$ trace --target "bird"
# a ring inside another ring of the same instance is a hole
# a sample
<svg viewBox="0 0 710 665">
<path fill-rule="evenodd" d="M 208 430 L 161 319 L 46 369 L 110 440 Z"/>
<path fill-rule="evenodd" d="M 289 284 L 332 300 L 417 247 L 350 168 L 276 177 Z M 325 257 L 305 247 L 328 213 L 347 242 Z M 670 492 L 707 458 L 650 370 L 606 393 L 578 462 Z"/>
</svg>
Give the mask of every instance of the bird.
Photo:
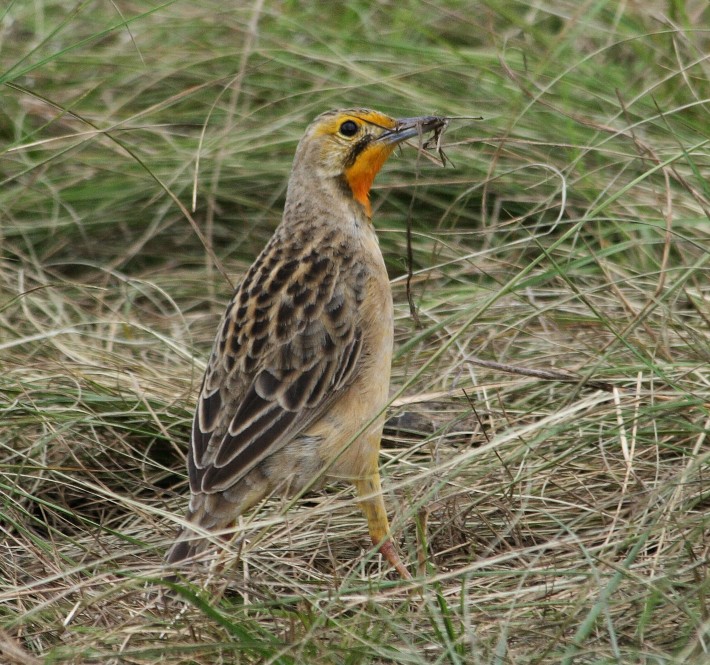
<svg viewBox="0 0 710 665">
<path fill-rule="evenodd" d="M 187 460 L 190 496 L 184 527 L 165 557 L 170 566 L 193 560 L 210 545 L 204 534 L 233 528 L 239 516 L 269 496 L 291 496 L 320 487 L 326 481 L 346 480 L 353 484 L 374 545 L 404 580 L 412 577 L 393 546 L 380 480 L 378 458 L 389 389 L 393 344 L 393 301 L 386 267 L 372 220 L 370 192 L 375 176 L 398 145 L 432 132 L 437 139 L 448 121 L 439 115 L 396 119 L 372 109 L 354 108 L 323 112 L 309 125 L 297 147 L 288 184 L 282 220 L 233 293 L 218 328 L 197 401 Z"/>
</svg>

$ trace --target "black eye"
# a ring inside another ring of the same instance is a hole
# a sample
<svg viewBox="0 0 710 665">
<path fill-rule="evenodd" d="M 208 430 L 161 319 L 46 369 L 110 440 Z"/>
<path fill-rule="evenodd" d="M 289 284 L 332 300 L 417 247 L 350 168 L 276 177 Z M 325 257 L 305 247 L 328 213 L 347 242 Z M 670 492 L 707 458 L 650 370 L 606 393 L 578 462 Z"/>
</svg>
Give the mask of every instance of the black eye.
<svg viewBox="0 0 710 665">
<path fill-rule="evenodd" d="M 346 137 L 353 137 L 358 131 L 358 126 L 355 122 L 351 120 L 347 120 L 341 124 L 339 130 L 340 134 Z"/>
</svg>

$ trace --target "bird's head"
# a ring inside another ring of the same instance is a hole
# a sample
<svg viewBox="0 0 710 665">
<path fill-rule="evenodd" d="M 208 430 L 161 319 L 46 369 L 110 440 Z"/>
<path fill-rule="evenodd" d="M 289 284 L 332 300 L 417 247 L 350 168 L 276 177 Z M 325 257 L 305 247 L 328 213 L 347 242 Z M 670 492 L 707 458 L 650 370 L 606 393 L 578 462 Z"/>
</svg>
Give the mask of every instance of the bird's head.
<svg viewBox="0 0 710 665">
<path fill-rule="evenodd" d="M 443 117 L 427 116 L 399 119 L 395 119 L 376 111 L 365 109 L 346 109 L 326 112 L 316 118 L 308 128 L 297 149 L 294 164 L 294 174 L 298 170 L 311 177 L 327 180 L 335 179 L 363 206 L 367 215 L 371 214 L 369 195 L 371 186 L 377 173 L 398 144 L 408 139 L 441 129 L 447 123 Z"/>
</svg>

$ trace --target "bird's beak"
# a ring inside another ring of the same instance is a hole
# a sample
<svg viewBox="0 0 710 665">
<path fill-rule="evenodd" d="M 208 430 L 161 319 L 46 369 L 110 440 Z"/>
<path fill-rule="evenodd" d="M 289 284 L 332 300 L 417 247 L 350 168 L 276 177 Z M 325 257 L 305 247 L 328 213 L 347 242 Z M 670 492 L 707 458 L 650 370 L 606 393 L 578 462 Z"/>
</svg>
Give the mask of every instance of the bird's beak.
<svg viewBox="0 0 710 665">
<path fill-rule="evenodd" d="M 417 136 L 421 136 L 432 131 L 436 132 L 445 128 L 448 123 L 446 118 L 437 116 L 422 116 L 418 117 L 396 119 L 394 127 L 382 134 L 376 141 L 388 144 L 398 144 L 410 138 Z"/>
</svg>

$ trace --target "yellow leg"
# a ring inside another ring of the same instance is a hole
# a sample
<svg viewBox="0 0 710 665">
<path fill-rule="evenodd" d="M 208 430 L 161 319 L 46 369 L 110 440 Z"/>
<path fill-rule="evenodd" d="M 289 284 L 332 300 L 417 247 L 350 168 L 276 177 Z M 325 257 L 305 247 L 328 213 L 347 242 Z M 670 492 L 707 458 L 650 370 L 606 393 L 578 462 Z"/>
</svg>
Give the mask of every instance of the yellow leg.
<svg viewBox="0 0 710 665">
<path fill-rule="evenodd" d="M 367 520 L 371 540 L 385 558 L 397 571 L 403 579 L 412 579 L 410 574 L 402 562 L 390 538 L 389 525 L 381 489 L 379 473 L 375 472 L 373 476 L 361 479 L 356 479 L 354 483 L 357 493 L 360 498 L 359 505 Z"/>
</svg>

